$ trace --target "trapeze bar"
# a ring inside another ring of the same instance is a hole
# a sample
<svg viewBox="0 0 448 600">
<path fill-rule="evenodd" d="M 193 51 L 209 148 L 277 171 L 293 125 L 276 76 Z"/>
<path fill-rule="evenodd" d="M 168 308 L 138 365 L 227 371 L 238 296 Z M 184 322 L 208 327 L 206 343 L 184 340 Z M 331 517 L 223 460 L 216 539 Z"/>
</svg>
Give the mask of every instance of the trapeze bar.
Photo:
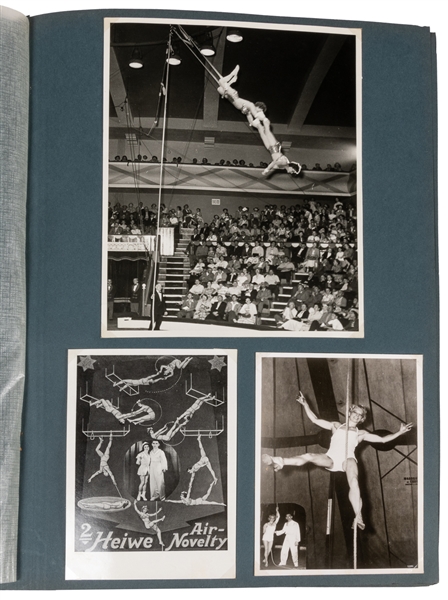
<svg viewBox="0 0 448 600">
<path fill-rule="evenodd" d="M 202 399 L 209 395 L 202 392 L 193 388 L 192 378 L 192 374 L 190 374 L 190 380 L 189 385 L 185 382 L 185 390 L 186 395 L 190 397 L 196 399 L 194 400 Z M 211 397 L 204 402 L 214 407 L 222 405 L 225 401 L 219 399 L 215 396 L 209 396 Z"/>
<path fill-rule="evenodd" d="M 98 437 L 125 437 L 130 431 L 130 426 L 124 427 L 120 430 L 94 430 L 84 429 L 84 420 L 82 423 L 82 431 L 85 436 L 92 440 Z"/>
<path fill-rule="evenodd" d="M 136 388 L 127 383 L 123 383 L 123 380 L 115 374 L 114 370 L 115 366 L 113 366 L 112 372 L 108 374 L 105 368 L 105 377 L 115 386 L 117 386 L 120 392 L 124 392 L 130 396 L 134 396 L 139 394 L 139 385 Z"/>
<path fill-rule="evenodd" d="M 215 424 L 215 429 L 199 429 L 195 430 L 183 428 L 179 431 L 186 437 L 198 437 L 198 435 L 211 438 L 219 436 L 224 430 L 224 417 L 222 417 L 222 424 L 219 428 L 217 421 Z"/>
</svg>

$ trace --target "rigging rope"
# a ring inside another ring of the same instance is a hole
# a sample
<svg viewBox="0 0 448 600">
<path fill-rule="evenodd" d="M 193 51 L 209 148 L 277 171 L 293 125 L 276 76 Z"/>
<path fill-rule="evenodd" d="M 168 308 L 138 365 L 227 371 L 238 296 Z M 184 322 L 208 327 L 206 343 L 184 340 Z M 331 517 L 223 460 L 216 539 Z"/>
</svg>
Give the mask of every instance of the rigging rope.
<svg viewBox="0 0 448 600">
<path fill-rule="evenodd" d="M 162 83 L 164 96 L 165 96 L 164 102 L 163 125 L 162 131 L 161 150 L 160 172 L 159 179 L 159 187 L 157 213 L 156 231 L 156 235 L 154 255 L 154 269 L 151 311 L 151 329 L 155 330 L 155 299 L 157 278 L 158 272 L 157 268 L 159 260 L 158 254 L 159 252 L 159 241 L 160 221 L 161 205 L 162 185 L 164 164 L 166 125 L 169 75 L 170 65 L 167 61 L 166 76 L 165 84 Z M 172 30 L 170 30 L 167 48 L 168 57 L 171 48 Z"/>
</svg>

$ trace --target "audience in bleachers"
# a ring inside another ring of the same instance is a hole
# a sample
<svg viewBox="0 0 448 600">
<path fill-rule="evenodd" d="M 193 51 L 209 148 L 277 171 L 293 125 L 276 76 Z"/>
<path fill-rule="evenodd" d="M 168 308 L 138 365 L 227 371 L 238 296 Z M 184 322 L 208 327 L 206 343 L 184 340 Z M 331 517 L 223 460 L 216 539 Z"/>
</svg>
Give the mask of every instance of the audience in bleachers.
<svg viewBox="0 0 448 600">
<path fill-rule="evenodd" d="M 241 206 L 234 212 L 225 207 L 207 223 L 199 208 L 193 210 L 187 205 L 168 210 L 163 204 L 161 208 L 161 223 L 193 229 L 187 252 L 191 268 L 188 281 L 188 293 L 179 306 L 178 318 L 184 318 L 225 320 L 229 323 L 262 325 L 261 317 L 269 316 L 273 326 L 288 330 L 337 331 L 358 329 L 358 275 L 356 205 L 352 199 L 336 200 L 303 199 L 292 207 L 269 205 L 250 209 Z M 109 206 L 110 232 L 119 235 L 118 231 L 131 231 L 154 232 L 157 221 L 157 208 L 155 203 L 149 208 L 141 203 L 135 207 L 131 203 L 127 206 Z"/>
</svg>

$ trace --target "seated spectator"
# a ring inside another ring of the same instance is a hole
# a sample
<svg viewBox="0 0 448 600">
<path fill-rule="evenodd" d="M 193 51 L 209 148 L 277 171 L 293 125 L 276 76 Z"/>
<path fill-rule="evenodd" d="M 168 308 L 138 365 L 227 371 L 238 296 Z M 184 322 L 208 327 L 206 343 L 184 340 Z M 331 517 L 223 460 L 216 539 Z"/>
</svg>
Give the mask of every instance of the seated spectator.
<svg viewBox="0 0 448 600">
<path fill-rule="evenodd" d="M 253 276 L 251 281 L 257 289 L 260 289 L 261 285 L 261 284 L 265 282 L 265 279 L 258 268 L 255 269 L 255 273 Z"/>
<path fill-rule="evenodd" d="M 281 327 L 284 323 L 297 317 L 298 312 L 293 301 L 290 301 L 284 309 L 281 314 L 275 314 L 274 316 L 275 322 L 276 320 L 277 327 Z"/>
<path fill-rule="evenodd" d="M 206 294 L 202 294 L 197 302 L 193 319 L 204 320 L 211 311 L 212 304 L 211 299 Z"/>
<path fill-rule="evenodd" d="M 223 321 L 225 317 L 225 313 L 227 305 L 227 303 L 224 299 L 223 294 L 218 294 L 218 296 L 212 299 L 211 311 L 206 318 L 208 320 L 214 320 Z"/>
<path fill-rule="evenodd" d="M 187 318 L 191 319 L 193 317 L 197 303 L 197 300 L 193 296 L 192 292 L 188 292 L 188 293 L 184 299 L 181 304 L 181 308 L 177 314 L 177 318 Z"/>
<path fill-rule="evenodd" d="M 256 324 L 257 309 L 253 302 L 248 298 L 246 298 L 245 303 L 241 307 L 238 313 L 237 323 L 252 324 Z"/>
<path fill-rule="evenodd" d="M 294 263 L 289 260 L 285 255 L 281 260 L 280 264 L 278 265 L 277 270 L 279 273 L 281 278 L 284 278 L 288 284 L 291 280 L 292 273 L 295 272 L 295 267 Z"/>
<path fill-rule="evenodd" d="M 234 323 L 236 320 L 239 312 L 241 308 L 241 304 L 237 301 L 237 297 L 234 293 L 231 298 L 231 299 L 227 304 L 225 311 L 225 317 L 230 323 Z"/>
<path fill-rule="evenodd" d="M 264 277 L 266 283 L 268 287 L 271 292 L 272 298 L 275 299 L 278 295 L 279 289 L 280 279 L 273 271 L 271 267 L 268 272 Z"/>
<path fill-rule="evenodd" d="M 267 286 L 267 282 L 263 282 L 261 285 L 256 297 L 257 306 L 258 314 L 262 314 L 263 307 L 267 307 L 270 310 L 272 295 L 270 290 Z"/>
<path fill-rule="evenodd" d="M 199 279 L 195 279 L 195 283 L 194 284 L 190 289 L 189 291 L 193 296 L 196 300 L 203 294 L 204 290 L 204 285 L 201 284 Z"/>
</svg>

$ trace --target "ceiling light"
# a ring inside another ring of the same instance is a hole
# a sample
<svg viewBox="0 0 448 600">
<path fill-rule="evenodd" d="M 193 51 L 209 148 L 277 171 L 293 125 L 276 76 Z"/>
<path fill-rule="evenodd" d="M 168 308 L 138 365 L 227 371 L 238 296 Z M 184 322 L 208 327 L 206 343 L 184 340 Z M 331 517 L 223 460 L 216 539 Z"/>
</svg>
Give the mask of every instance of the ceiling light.
<svg viewBox="0 0 448 600">
<path fill-rule="evenodd" d="M 205 44 L 201 46 L 200 51 L 202 55 L 207 57 L 214 56 L 216 52 L 214 47 L 212 43 L 205 43 Z"/>
<path fill-rule="evenodd" d="M 173 66 L 176 66 L 182 63 L 180 56 L 172 51 L 169 57 L 166 62 Z"/>
<path fill-rule="evenodd" d="M 243 37 L 238 29 L 230 29 L 227 34 L 226 37 L 227 40 L 233 43 L 238 43 L 242 41 Z"/>
<path fill-rule="evenodd" d="M 140 51 L 136 48 L 135 48 L 132 53 L 132 57 L 130 61 L 129 62 L 129 67 L 133 68 L 134 69 L 139 69 L 143 68 L 143 64 L 141 55 Z"/>
</svg>

